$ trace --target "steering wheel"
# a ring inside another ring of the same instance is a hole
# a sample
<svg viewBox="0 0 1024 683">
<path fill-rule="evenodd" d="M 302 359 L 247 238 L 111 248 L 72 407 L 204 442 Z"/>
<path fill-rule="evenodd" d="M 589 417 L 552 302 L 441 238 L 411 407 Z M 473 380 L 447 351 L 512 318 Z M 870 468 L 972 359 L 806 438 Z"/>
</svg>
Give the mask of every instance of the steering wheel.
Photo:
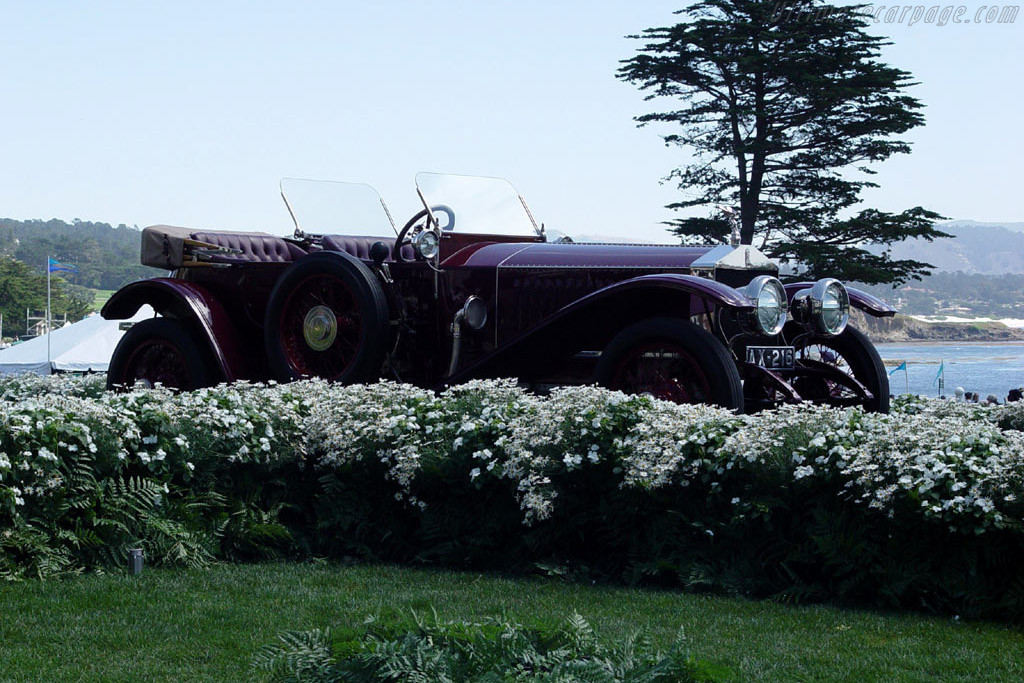
<svg viewBox="0 0 1024 683">
<path fill-rule="evenodd" d="M 401 247 L 412 242 L 413 237 L 427 227 L 418 223 L 428 216 L 428 210 L 425 208 L 415 213 L 403 227 L 396 238 L 393 250 L 393 259 L 397 262 L 405 262 L 406 260 L 401 253 Z M 441 229 L 445 231 L 453 230 L 455 222 L 454 212 L 449 206 L 438 204 L 430 207 L 430 212 L 446 214 L 447 222 Z"/>
</svg>

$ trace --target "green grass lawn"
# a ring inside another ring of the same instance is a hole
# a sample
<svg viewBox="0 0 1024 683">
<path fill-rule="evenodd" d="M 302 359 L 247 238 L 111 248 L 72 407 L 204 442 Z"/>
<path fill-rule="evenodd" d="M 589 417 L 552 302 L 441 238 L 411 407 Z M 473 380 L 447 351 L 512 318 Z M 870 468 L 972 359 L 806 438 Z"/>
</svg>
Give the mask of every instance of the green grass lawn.
<svg viewBox="0 0 1024 683">
<path fill-rule="evenodd" d="M 101 290 L 97 289 L 93 290 L 95 297 L 91 309 L 93 311 L 99 311 L 103 306 L 115 292 L 117 290 Z"/>
<path fill-rule="evenodd" d="M 1024 631 L 1001 625 L 960 623 L 917 615 L 892 615 L 818 607 L 801 607 L 650 590 L 572 584 L 540 579 L 509 579 L 470 573 L 324 564 L 267 564 L 259 565 L 224 565 L 201 571 L 147 569 L 141 576 L 86 576 L 57 581 L 0 585 L 0 681 L 233 681 L 250 679 L 249 661 L 259 646 L 273 642 L 280 631 L 356 625 L 369 615 L 401 615 L 435 609 L 442 619 L 474 619 L 502 613 L 523 623 L 559 622 L 575 611 L 587 618 L 602 639 L 616 639 L 639 628 L 666 647 L 681 626 L 685 628 L 692 654 L 733 671 L 735 680 L 962 681 L 1024 681 Z"/>
</svg>

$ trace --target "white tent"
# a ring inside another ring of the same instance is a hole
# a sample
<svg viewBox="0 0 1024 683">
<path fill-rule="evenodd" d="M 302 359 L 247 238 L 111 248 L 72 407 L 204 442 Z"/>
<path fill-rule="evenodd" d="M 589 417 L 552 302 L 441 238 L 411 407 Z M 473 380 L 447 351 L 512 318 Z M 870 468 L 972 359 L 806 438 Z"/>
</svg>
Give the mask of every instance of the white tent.
<svg viewBox="0 0 1024 683">
<path fill-rule="evenodd" d="M 11 374 L 29 372 L 39 374 L 49 374 L 54 371 L 92 372 L 106 372 L 115 347 L 125 332 L 120 328 L 124 322 L 137 322 L 154 316 L 154 310 L 146 304 L 129 321 L 105 320 L 98 314 L 91 315 L 80 321 L 50 332 L 50 364 L 47 363 L 47 335 L 40 336 L 0 351 L 0 374 Z"/>
</svg>

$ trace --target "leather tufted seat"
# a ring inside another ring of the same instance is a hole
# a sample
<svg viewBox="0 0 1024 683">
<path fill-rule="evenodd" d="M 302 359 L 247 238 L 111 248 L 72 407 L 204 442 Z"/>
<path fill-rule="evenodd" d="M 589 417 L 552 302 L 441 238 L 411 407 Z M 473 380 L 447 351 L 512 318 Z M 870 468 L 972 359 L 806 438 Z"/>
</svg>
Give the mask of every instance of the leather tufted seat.
<svg viewBox="0 0 1024 683">
<path fill-rule="evenodd" d="M 389 257 L 385 260 L 392 263 L 393 259 L 391 255 L 395 242 L 395 238 L 387 238 L 367 236 L 324 235 L 322 239 L 322 245 L 324 250 L 345 252 L 362 260 L 370 260 L 370 246 L 378 241 L 386 244 L 389 251 Z M 414 260 L 414 251 L 411 245 L 402 246 L 402 255 L 408 260 Z"/>
<path fill-rule="evenodd" d="M 296 245 L 275 236 L 259 233 L 217 232 L 197 232 L 192 235 L 195 240 L 227 248 L 239 250 L 242 254 L 218 255 L 213 259 L 217 262 L 291 262 L 307 253 Z"/>
</svg>

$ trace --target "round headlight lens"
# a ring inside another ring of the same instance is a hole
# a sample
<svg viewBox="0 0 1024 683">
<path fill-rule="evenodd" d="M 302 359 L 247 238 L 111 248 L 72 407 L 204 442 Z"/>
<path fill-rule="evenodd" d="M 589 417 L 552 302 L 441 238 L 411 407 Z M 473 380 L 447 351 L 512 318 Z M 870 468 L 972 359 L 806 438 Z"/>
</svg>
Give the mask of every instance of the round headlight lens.
<svg viewBox="0 0 1024 683">
<path fill-rule="evenodd" d="M 465 302 L 461 310 L 463 319 L 467 325 L 474 330 L 479 330 L 486 324 L 487 318 L 487 307 L 483 300 L 473 294 Z"/>
<path fill-rule="evenodd" d="M 820 318 L 823 331 L 831 335 L 838 335 L 844 330 L 848 322 L 850 306 L 848 292 L 843 284 L 835 280 L 831 280 L 824 288 L 822 293 Z"/>
<path fill-rule="evenodd" d="M 755 301 L 755 320 L 757 331 L 765 335 L 773 336 L 781 332 L 786 322 L 788 303 L 784 287 L 778 279 L 770 276 L 758 276 L 747 286 L 746 291 L 747 296 Z"/>
<path fill-rule="evenodd" d="M 424 230 L 417 235 L 413 240 L 413 244 L 414 248 L 419 255 L 426 260 L 430 260 L 436 257 L 439 251 L 439 238 L 436 232 L 432 230 Z"/>
<path fill-rule="evenodd" d="M 816 282 L 811 286 L 796 293 L 791 300 L 793 318 L 813 334 L 828 336 L 836 336 L 844 331 L 849 321 L 850 303 L 849 293 L 842 283 L 832 278 L 824 278 Z"/>
</svg>

